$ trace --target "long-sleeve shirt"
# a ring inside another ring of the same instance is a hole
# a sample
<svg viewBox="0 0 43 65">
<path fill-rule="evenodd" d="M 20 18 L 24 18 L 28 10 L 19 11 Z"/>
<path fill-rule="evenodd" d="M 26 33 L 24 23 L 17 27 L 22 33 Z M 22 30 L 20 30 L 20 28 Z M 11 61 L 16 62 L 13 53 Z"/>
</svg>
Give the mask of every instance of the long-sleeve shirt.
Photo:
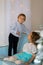
<svg viewBox="0 0 43 65">
<path fill-rule="evenodd" d="M 14 36 L 21 37 L 21 34 L 24 33 L 28 34 L 29 33 L 27 29 L 24 24 L 20 24 L 19 22 L 15 22 L 11 27 L 10 30 L 10 34 L 11 32 Z M 17 34 L 17 32 L 20 32 L 20 35 Z"/>
</svg>

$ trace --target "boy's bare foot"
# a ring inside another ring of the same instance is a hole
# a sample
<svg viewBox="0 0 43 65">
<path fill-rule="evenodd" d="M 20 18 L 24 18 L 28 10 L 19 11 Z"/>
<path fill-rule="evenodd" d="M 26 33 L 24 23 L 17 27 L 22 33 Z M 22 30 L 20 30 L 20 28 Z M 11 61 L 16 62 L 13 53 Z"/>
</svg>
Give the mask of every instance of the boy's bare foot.
<svg viewBox="0 0 43 65">
<path fill-rule="evenodd" d="M 2 60 L 9 60 L 10 57 L 7 57 Z"/>
</svg>

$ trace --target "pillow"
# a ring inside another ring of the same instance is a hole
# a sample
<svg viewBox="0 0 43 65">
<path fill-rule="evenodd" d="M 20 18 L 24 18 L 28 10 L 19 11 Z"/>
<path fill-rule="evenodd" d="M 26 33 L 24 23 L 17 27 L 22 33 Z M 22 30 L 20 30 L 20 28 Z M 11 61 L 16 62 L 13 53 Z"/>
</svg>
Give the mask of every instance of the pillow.
<svg viewBox="0 0 43 65">
<path fill-rule="evenodd" d="M 24 44 L 28 42 L 27 35 L 28 34 L 22 34 L 19 40 L 17 50 L 19 52 L 21 52 Z"/>
</svg>

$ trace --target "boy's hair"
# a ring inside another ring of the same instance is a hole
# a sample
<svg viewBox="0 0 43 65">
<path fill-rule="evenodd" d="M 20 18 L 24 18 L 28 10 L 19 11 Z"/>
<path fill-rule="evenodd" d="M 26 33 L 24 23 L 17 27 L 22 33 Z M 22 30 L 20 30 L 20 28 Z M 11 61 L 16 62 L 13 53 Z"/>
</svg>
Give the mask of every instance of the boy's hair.
<svg viewBox="0 0 43 65">
<path fill-rule="evenodd" d="M 24 22 L 26 19 L 26 15 L 22 13 L 18 15 L 18 19 L 20 16 L 24 16 L 25 20 L 24 18 Z"/>
<path fill-rule="evenodd" d="M 31 37 L 33 41 L 37 41 L 40 37 L 40 35 L 36 32 L 32 32 L 32 33 Z"/>
</svg>

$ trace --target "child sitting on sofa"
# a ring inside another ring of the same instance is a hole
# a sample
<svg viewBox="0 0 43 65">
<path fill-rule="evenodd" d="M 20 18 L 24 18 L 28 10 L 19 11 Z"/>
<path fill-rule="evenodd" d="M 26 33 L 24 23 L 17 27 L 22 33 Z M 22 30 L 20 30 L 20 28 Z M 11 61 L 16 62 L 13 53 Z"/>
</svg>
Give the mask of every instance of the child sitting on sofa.
<svg viewBox="0 0 43 65">
<path fill-rule="evenodd" d="M 39 34 L 35 32 L 31 32 L 28 36 L 28 39 L 30 43 L 28 43 L 24 44 L 23 48 L 23 52 L 16 54 L 13 56 L 6 58 L 3 59 L 6 60 L 11 61 L 17 63 L 15 64 L 25 63 L 25 65 L 29 65 L 34 59 L 36 55 L 37 51 L 37 45 L 36 41 L 40 38 Z"/>
</svg>

